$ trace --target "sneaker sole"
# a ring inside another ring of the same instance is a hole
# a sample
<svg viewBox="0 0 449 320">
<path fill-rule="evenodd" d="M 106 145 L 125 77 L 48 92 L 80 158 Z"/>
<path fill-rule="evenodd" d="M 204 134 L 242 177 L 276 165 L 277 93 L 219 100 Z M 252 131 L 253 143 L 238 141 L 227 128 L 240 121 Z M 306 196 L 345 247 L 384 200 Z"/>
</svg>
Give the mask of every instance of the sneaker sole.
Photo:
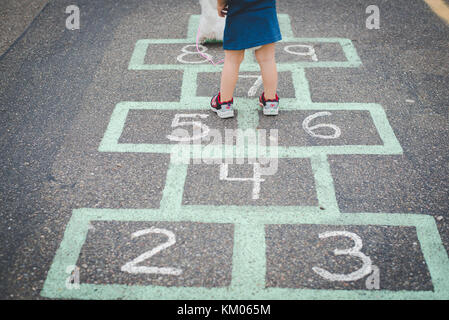
<svg viewBox="0 0 449 320">
<path fill-rule="evenodd" d="M 234 111 L 232 110 L 230 111 L 220 112 L 216 109 L 212 107 L 210 107 L 212 110 L 214 112 L 221 118 L 223 119 L 228 118 L 234 117 Z"/>
<path fill-rule="evenodd" d="M 274 116 L 279 114 L 279 108 L 277 109 L 267 109 L 263 108 L 263 104 L 259 103 L 259 104 L 263 109 L 263 114 L 269 116 L 271 115 Z"/>
</svg>

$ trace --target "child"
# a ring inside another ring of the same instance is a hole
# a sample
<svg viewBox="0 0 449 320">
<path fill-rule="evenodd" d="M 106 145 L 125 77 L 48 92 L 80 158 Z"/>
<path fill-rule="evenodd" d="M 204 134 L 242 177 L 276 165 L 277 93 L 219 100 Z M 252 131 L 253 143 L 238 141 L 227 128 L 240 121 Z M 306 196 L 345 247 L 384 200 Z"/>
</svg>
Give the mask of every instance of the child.
<svg viewBox="0 0 449 320">
<path fill-rule="evenodd" d="M 263 110 L 264 115 L 277 115 L 279 108 L 279 98 L 277 94 L 277 84 L 278 78 L 275 57 L 275 42 L 282 40 L 276 11 L 276 0 L 217 0 L 217 8 L 219 16 L 226 17 L 226 22 L 223 40 L 223 45 L 225 56 L 219 93 L 211 99 L 211 108 L 221 118 L 234 117 L 233 105 L 233 95 L 237 80 L 240 65 L 244 58 L 245 49 L 258 47 L 255 51 L 255 57 L 261 69 L 264 91 L 259 98 L 259 103 Z"/>
</svg>

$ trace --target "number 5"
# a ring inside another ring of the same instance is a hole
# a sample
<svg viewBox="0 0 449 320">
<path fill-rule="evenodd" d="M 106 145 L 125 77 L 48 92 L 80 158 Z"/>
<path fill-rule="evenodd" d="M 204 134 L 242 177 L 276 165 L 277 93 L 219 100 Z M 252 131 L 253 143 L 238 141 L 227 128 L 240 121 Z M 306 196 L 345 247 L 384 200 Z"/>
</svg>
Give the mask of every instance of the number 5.
<svg viewBox="0 0 449 320">
<path fill-rule="evenodd" d="M 186 134 L 187 131 L 179 128 L 173 131 L 171 135 L 167 135 L 167 138 L 172 141 L 183 142 L 192 141 L 204 138 L 208 135 L 210 130 L 209 127 L 199 121 L 180 121 L 180 118 L 194 118 L 198 117 L 203 120 L 209 116 L 205 114 L 176 114 L 174 118 L 171 126 L 174 127 L 190 125 L 193 126 L 193 136 L 191 137 Z M 173 135 L 178 131 L 179 135 Z"/>
</svg>

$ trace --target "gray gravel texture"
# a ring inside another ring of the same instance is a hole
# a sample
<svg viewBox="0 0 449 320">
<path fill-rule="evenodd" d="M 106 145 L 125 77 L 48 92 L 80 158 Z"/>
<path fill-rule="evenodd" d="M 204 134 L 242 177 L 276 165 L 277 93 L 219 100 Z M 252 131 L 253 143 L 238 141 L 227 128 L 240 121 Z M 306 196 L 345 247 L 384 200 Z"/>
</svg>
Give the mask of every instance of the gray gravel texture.
<svg viewBox="0 0 449 320">
<path fill-rule="evenodd" d="M 48 0 L 2 0 L 0 3 L 0 56 L 4 54 L 8 49 L 26 30 L 48 2 Z"/>
</svg>

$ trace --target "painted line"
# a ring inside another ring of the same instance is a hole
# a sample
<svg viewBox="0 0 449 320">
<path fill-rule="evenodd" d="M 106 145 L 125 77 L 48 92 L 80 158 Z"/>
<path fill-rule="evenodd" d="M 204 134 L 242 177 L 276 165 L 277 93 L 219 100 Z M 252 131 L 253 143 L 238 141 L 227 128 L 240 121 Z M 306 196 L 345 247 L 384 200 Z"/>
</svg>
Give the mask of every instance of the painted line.
<svg viewBox="0 0 449 320">
<path fill-rule="evenodd" d="M 286 106 L 289 107 L 295 107 L 300 110 L 305 106 L 313 104 L 311 97 L 311 93 L 309 83 L 307 78 L 305 69 L 300 69 L 295 72 L 291 72 L 292 81 L 295 92 L 295 101 L 282 100 L 282 108 L 288 110 L 290 109 L 283 108 Z"/>
<path fill-rule="evenodd" d="M 298 43 L 339 43 L 347 60 L 345 61 L 303 61 L 292 63 L 278 63 L 278 72 L 289 71 L 304 67 L 317 68 L 332 68 L 359 67 L 362 63 L 351 40 L 343 38 L 298 38 L 294 36 L 288 14 L 278 14 L 279 23 L 283 39 L 280 43 L 288 43 L 293 42 Z M 198 72 L 216 72 L 222 68 L 209 64 L 145 64 L 145 58 L 147 54 L 148 47 L 153 44 L 192 44 L 196 42 L 196 33 L 198 29 L 199 19 L 200 15 L 192 15 L 189 20 L 188 26 L 187 37 L 183 39 L 141 39 L 137 41 L 131 58 L 128 66 L 129 70 L 186 70 L 193 69 Z M 254 58 L 254 53 L 248 49 L 239 71 L 260 71 L 259 67 Z"/>
<path fill-rule="evenodd" d="M 149 44 L 138 43 L 133 54 L 128 67 L 131 70 L 182 70 L 193 69 L 199 72 L 216 72 L 221 70 L 221 68 L 210 64 L 146 64 L 144 62 Z M 278 62 L 277 67 L 279 72 L 294 70 L 300 68 L 356 68 L 362 65 L 359 58 L 354 56 L 355 49 L 347 47 L 342 47 L 348 61 L 316 61 Z M 253 53 L 249 54 L 245 54 L 245 58 L 240 67 L 240 72 L 251 71 L 260 71 L 260 68 L 253 58 Z M 298 42 L 302 43 L 309 42 L 322 42 L 320 41 L 305 41 L 313 39 L 292 39 L 288 42 Z"/>
<path fill-rule="evenodd" d="M 183 79 L 182 83 L 181 90 L 180 104 L 189 105 L 189 101 L 193 101 L 190 98 L 197 97 L 196 92 L 197 94 L 197 83 L 198 71 L 194 69 L 185 69 L 183 72 Z M 208 103 L 203 105 L 207 107 L 210 103 L 210 97 Z"/>
<path fill-rule="evenodd" d="M 445 0 L 424 0 L 426 4 L 430 7 L 432 11 L 448 24 L 449 24 L 449 6 L 443 1 Z"/>
<path fill-rule="evenodd" d="M 325 154 L 320 154 L 315 156 L 311 157 L 311 161 L 312 169 L 314 176 L 316 192 L 319 205 L 324 208 L 327 212 L 336 213 L 337 217 L 340 214 L 337 200 L 335 194 L 333 179 L 327 157 Z"/>
<path fill-rule="evenodd" d="M 119 299 L 126 300 L 233 300 L 310 300 L 314 299 L 321 300 L 447 300 L 447 296 L 434 294 L 433 292 L 393 291 L 386 290 L 381 293 L 378 291 L 321 290 L 317 289 L 300 289 L 272 288 L 249 292 L 238 289 L 222 288 L 190 288 L 164 287 L 140 286 L 114 285 L 99 285 L 81 284 L 79 290 L 63 291 L 58 295 L 51 295 L 51 292 L 44 297 L 50 298 L 105 300 Z"/>
<path fill-rule="evenodd" d="M 256 295 L 265 288 L 266 262 L 266 246 L 264 225 L 258 225 L 251 222 L 235 224 L 234 233 L 234 242 L 232 266 L 232 279 L 230 287 L 234 291 L 240 291 L 245 292 L 245 295 Z"/>
<path fill-rule="evenodd" d="M 201 64 L 196 66 L 189 64 L 144 64 L 139 61 L 129 65 L 129 70 L 145 71 L 145 70 L 149 71 L 174 70 L 182 70 L 194 69 L 200 72 L 214 72 L 221 71 L 221 68 L 211 65 Z M 293 63 L 277 63 L 278 72 L 283 72 L 295 70 L 302 68 L 356 68 L 360 66 L 360 63 L 352 61 L 320 61 L 316 62 L 301 61 Z M 256 72 L 260 71 L 260 67 L 254 63 L 245 63 L 249 60 L 244 60 L 240 67 L 240 72 Z M 139 54 L 133 57 L 136 61 Z"/>
<path fill-rule="evenodd" d="M 191 159 L 201 159 L 214 160 L 229 158 L 234 158 L 234 154 L 241 154 L 245 159 L 252 155 L 257 155 L 257 145 L 244 144 L 244 153 L 236 153 L 241 151 L 241 146 L 231 145 L 201 145 L 197 144 L 193 145 L 163 144 L 136 144 L 125 143 L 113 145 L 101 145 L 99 151 L 103 152 L 156 153 L 178 155 L 179 161 Z M 260 155 L 264 155 L 261 151 L 266 151 L 268 155 L 273 154 L 280 158 L 307 158 L 322 155 L 401 155 L 403 150 L 391 145 L 341 145 L 339 146 L 278 146 L 274 147 L 268 146 L 261 150 Z"/>
<path fill-rule="evenodd" d="M 266 208 L 250 207 L 246 213 L 239 207 L 209 207 L 203 206 L 193 207 L 185 206 L 174 214 L 160 209 L 80 209 L 74 210 L 63 239 L 51 267 L 41 295 L 50 298 L 99 299 L 272 299 L 443 299 L 449 299 L 449 280 L 447 276 L 449 269 L 449 260 L 443 245 L 434 219 L 430 216 L 414 214 L 403 214 L 355 213 L 335 215 L 311 214 L 291 214 L 291 207 L 278 207 L 279 212 L 271 212 L 271 214 L 258 214 L 257 210 L 266 211 Z M 351 225 L 414 226 L 434 285 L 434 291 L 393 291 L 296 289 L 276 288 L 265 288 L 265 280 L 266 264 L 264 240 L 265 233 L 264 228 L 266 224 L 319 224 L 340 226 Z M 65 272 L 67 266 L 76 264 L 87 235 L 91 221 L 183 221 L 213 223 L 234 223 L 236 228 L 233 258 L 233 279 L 230 286 L 225 288 L 199 288 L 154 286 L 81 284 L 78 290 L 65 288 L 65 281 L 68 276 Z"/>
<path fill-rule="evenodd" d="M 259 117 L 258 110 L 259 106 L 253 101 L 249 102 L 251 103 L 245 103 L 245 105 L 240 105 L 240 107 L 236 107 L 235 110 L 237 110 L 237 114 L 238 128 L 244 130 L 257 128 L 257 127 L 259 123 Z"/>
<path fill-rule="evenodd" d="M 283 38 L 294 38 L 294 34 L 291 25 L 290 16 L 287 14 L 278 14 L 278 20 L 281 33 Z"/>
<path fill-rule="evenodd" d="M 377 104 L 349 103 L 314 103 L 310 104 L 294 99 L 284 99 L 285 110 L 305 110 L 330 111 L 341 110 L 345 111 L 360 110 L 369 111 L 373 122 L 384 145 L 353 145 L 319 146 L 278 146 L 279 158 L 303 158 L 321 154 L 327 155 L 334 154 L 402 154 L 403 150 L 395 135 L 393 130 L 389 124 L 386 114 L 381 106 Z M 208 109 L 209 97 L 199 99 L 192 99 L 189 103 L 185 102 L 122 102 L 116 105 L 98 150 L 102 152 L 132 152 L 155 153 L 172 153 L 177 150 L 190 154 L 192 158 L 201 158 L 204 149 L 214 150 L 215 158 L 221 158 L 225 147 L 220 145 L 214 146 L 197 146 L 197 154 L 190 150 L 191 145 L 159 144 L 140 144 L 118 143 L 124 127 L 129 110 L 197 110 L 202 107 Z M 246 99 L 242 98 L 236 106 L 238 123 L 241 129 L 256 128 L 258 121 L 258 114 L 252 99 Z M 304 80 L 298 80 L 299 76 L 295 76 L 297 82 L 302 84 Z M 306 96 L 305 91 L 299 95 Z M 266 147 L 269 152 L 271 147 Z"/>
<path fill-rule="evenodd" d="M 346 110 L 366 110 L 370 112 L 374 124 L 384 144 L 379 146 L 365 145 L 330 146 L 285 147 L 279 147 L 279 156 L 287 158 L 301 158 L 320 154 L 402 154 L 403 151 L 390 125 L 386 114 L 381 105 L 369 103 L 312 103 L 309 85 L 304 68 L 299 68 L 291 72 L 296 99 L 282 99 L 282 110 L 315 110 L 319 111 Z M 158 153 L 171 153 L 176 150 L 190 147 L 159 144 L 119 144 L 118 141 L 125 124 L 126 118 L 129 110 L 195 110 L 204 109 L 209 110 L 210 97 L 197 97 L 197 78 L 198 70 L 186 69 L 184 72 L 180 102 L 121 102 L 117 104 L 111 116 L 109 124 L 99 147 L 99 152 L 135 152 Z M 238 122 L 241 129 L 256 128 L 259 121 L 254 101 L 249 98 L 240 98 L 239 103 L 234 106 L 237 111 Z M 222 154 L 221 147 L 217 145 L 215 153 L 219 159 Z M 197 148 L 204 148 L 203 145 Z M 202 154 L 201 150 L 198 154 Z"/>
<path fill-rule="evenodd" d="M 187 172 L 188 166 L 184 164 L 174 164 L 172 160 L 170 162 L 166 177 L 166 181 L 162 199 L 160 203 L 160 208 L 165 211 L 172 214 L 181 208 L 183 193 L 184 195 L 184 184 L 187 176 Z"/>
</svg>

